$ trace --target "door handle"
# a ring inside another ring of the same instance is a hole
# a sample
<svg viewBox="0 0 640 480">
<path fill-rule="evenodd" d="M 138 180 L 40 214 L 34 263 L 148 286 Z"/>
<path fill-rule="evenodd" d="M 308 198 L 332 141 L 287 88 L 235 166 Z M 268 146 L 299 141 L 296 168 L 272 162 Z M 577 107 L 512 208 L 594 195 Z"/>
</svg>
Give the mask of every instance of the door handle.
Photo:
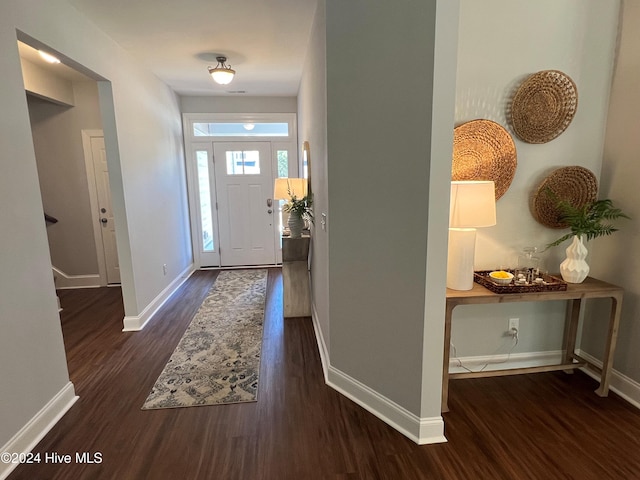
<svg viewBox="0 0 640 480">
<path fill-rule="evenodd" d="M 102 218 L 100 219 L 101 223 L 106 224 L 108 222 L 107 218 Z"/>
<path fill-rule="evenodd" d="M 272 207 L 273 203 L 272 199 L 270 198 L 269 197 L 266 201 L 267 207 Z"/>
</svg>

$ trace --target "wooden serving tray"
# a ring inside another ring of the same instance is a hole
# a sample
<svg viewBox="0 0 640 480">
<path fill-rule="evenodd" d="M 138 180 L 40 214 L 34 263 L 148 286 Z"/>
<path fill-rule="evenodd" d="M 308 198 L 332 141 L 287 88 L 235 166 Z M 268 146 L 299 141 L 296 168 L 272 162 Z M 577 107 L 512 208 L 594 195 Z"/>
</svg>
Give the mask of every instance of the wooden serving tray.
<svg viewBox="0 0 640 480">
<path fill-rule="evenodd" d="M 502 285 L 495 282 L 489 277 L 490 270 L 474 271 L 474 281 L 495 293 L 505 294 L 512 293 L 542 292 L 547 291 L 562 291 L 567 290 L 567 283 L 558 277 L 546 274 L 539 275 L 545 282 L 541 284 L 534 283 L 526 284 L 519 284 L 511 283 L 507 285 Z"/>
</svg>

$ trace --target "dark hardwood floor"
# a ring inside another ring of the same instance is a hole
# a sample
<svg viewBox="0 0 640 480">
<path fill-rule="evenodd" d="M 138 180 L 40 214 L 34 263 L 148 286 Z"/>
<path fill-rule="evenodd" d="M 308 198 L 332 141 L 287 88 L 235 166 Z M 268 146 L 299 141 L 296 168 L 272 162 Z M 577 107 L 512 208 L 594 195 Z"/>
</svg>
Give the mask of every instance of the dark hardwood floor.
<svg viewBox="0 0 640 480">
<path fill-rule="evenodd" d="M 311 319 L 282 319 L 282 286 L 280 269 L 270 269 L 258 402 L 244 404 L 143 411 L 139 409 L 216 276 L 216 271 L 196 271 L 142 332 L 122 333 L 123 311 L 119 288 L 61 291 L 62 322 L 70 374 L 80 399 L 33 451 L 73 455 L 79 452 L 101 453 L 101 464 L 22 465 L 11 474 L 10 480 L 88 479 L 151 480 L 178 479 L 253 480 L 378 479 L 401 480 L 424 479 L 579 479 L 583 480 L 640 479 L 640 412 L 613 394 L 608 398 L 598 398 L 593 392 L 597 383 L 582 373 L 567 375 L 560 372 L 521 376 L 451 381 L 449 413 L 445 414 L 447 444 L 418 446 L 364 410 L 325 385 Z"/>
</svg>

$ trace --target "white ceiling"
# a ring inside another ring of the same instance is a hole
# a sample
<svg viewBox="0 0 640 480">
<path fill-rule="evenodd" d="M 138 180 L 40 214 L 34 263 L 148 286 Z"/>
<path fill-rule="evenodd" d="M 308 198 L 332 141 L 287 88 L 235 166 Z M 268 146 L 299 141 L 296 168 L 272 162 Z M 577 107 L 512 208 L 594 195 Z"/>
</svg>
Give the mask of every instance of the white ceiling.
<svg viewBox="0 0 640 480">
<path fill-rule="evenodd" d="M 131 54 L 134 58 L 181 95 L 243 95 L 235 92 L 243 91 L 245 95 L 295 96 L 298 90 L 304 59 L 317 0 L 67 0 L 77 9 Z M 227 63 L 237 72 L 232 84 L 224 86 L 215 84 L 208 73 L 207 66 L 216 64 L 216 53 L 228 57 Z"/>
</svg>

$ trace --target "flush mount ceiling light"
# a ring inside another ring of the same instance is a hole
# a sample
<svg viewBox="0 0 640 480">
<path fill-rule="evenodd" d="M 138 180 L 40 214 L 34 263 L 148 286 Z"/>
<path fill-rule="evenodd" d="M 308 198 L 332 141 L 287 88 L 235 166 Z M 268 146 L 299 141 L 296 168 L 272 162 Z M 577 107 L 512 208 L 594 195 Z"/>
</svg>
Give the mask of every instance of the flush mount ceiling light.
<svg viewBox="0 0 640 480">
<path fill-rule="evenodd" d="M 218 63 L 215 68 L 210 66 L 209 65 L 208 70 L 214 81 L 219 84 L 224 85 L 229 84 L 233 79 L 236 72 L 231 67 L 226 65 L 227 58 L 224 56 L 217 56 L 216 59 Z"/>
<path fill-rule="evenodd" d="M 38 50 L 40 57 L 49 63 L 56 64 L 61 63 L 59 59 L 52 55 L 41 50 Z"/>
</svg>

